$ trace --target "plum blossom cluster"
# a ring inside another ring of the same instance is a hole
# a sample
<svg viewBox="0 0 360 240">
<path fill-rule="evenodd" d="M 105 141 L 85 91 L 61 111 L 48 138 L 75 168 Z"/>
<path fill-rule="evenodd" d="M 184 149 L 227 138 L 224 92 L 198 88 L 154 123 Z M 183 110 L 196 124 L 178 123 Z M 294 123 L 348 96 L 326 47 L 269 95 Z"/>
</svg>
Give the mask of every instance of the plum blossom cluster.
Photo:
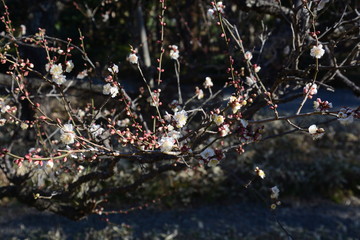
<svg viewBox="0 0 360 240">
<path fill-rule="evenodd" d="M 174 60 L 178 60 L 179 56 L 180 56 L 179 52 L 178 47 L 177 45 L 170 45 L 169 48 L 170 48 L 170 52 L 169 54 L 170 58 Z"/>
<path fill-rule="evenodd" d="M 314 124 L 312 125 L 308 128 L 308 131 L 313 138 L 315 140 L 320 138 L 325 134 L 325 130 L 323 128 L 319 128 Z"/>
<path fill-rule="evenodd" d="M 308 94 L 308 98 L 310 99 L 314 96 L 312 95 L 316 95 L 318 91 L 317 88 L 317 84 L 315 83 L 307 83 L 303 89 L 304 94 Z"/>
<path fill-rule="evenodd" d="M 215 2 L 212 2 L 213 7 L 209 9 L 208 8 L 207 15 L 209 19 L 215 19 L 216 16 L 218 12 L 222 14 L 224 14 L 225 5 L 224 5 L 222 1 L 220 1 L 215 4 Z"/>
<path fill-rule="evenodd" d="M 329 109 L 333 107 L 331 102 L 325 101 L 323 101 L 319 98 L 317 98 L 317 100 L 313 102 L 315 111 L 321 112 L 325 112 L 329 110 Z"/>
<path fill-rule="evenodd" d="M 353 119 L 359 119 L 360 117 L 360 112 L 358 108 L 358 110 L 354 110 L 350 108 L 341 108 L 337 115 L 339 121 L 343 123 L 351 123 L 355 120 Z"/>
<path fill-rule="evenodd" d="M 207 148 L 200 153 L 200 158 L 199 163 L 201 164 L 205 164 L 210 167 L 214 167 L 218 165 L 223 158 L 225 158 L 225 157 L 224 153 L 220 150 L 216 149 L 215 151 L 213 148 Z"/>
<path fill-rule="evenodd" d="M 45 68 L 48 73 L 49 72 L 52 77 L 53 82 L 59 85 L 61 85 L 65 83 L 66 81 L 66 77 L 64 74 L 64 72 L 63 67 L 61 63 L 56 64 L 50 63 L 49 63 L 45 65 Z M 73 69 L 74 68 L 74 64 L 71 59 L 65 63 L 65 71 L 66 73 L 70 73 Z"/>
</svg>

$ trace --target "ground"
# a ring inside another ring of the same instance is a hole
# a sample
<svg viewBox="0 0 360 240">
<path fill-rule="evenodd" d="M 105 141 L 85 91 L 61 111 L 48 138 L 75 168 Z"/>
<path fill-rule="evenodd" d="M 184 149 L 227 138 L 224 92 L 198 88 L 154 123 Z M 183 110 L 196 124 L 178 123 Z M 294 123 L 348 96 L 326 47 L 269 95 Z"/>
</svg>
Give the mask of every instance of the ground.
<svg viewBox="0 0 360 240">
<path fill-rule="evenodd" d="M 39 212 L 33 209 L 15 204 L 0 207 L 0 239 L 164 239 L 168 240 L 173 239 L 289 239 L 276 220 L 275 216 L 284 227 L 294 238 L 303 240 L 310 239 L 342 239 L 351 240 L 360 239 L 360 206 L 339 205 L 326 201 L 321 201 L 311 204 L 289 204 L 285 202 L 274 211 L 270 211 L 266 206 L 254 203 L 226 203 L 192 207 L 172 210 L 157 210 L 153 208 L 139 210 L 126 214 L 118 214 L 109 216 L 109 224 L 105 220 L 105 216 L 93 215 L 78 222 L 74 222 L 62 217 L 46 212 Z"/>
</svg>

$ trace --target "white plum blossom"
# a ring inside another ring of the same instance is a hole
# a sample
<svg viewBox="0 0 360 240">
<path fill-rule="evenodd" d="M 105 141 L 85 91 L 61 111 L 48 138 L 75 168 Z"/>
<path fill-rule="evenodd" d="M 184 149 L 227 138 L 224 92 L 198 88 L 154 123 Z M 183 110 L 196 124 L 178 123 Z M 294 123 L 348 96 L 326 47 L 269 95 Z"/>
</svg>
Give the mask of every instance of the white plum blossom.
<svg viewBox="0 0 360 240">
<path fill-rule="evenodd" d="M 205 89 L 213 87 L 213 83 L 211 78 L 210 77 L 206 77 L 204 82 L 203 84 L 204 88 L 207 88 Z"/>
<path fill-rule="evenodd" d="M 75 140 L 75 133 L 73 129 L 73 125 L 71 124 L 64 124 L 63 128 L 60 130 L 61 134 L 60 139 L 63 143 L 67 145 L 69 144 L 73 144 Z"/>
<path fill-rule="evenodd" d="M 246 77 L 246 81 L 245 82 L 248 86 L 252 86 L 256 81 L 253 76 L 249 77 Z"/>
<path fill-rule="evenodd" d="M 117 65 L 116 64 L 112 64 L 114 65 L 110 68 L 108 68 L 108 71 L 114 74 L 118 73 L 119 71 L 119 69 Z"/>
<path fill-rule="evenodd" d="M 208 9 L 207 13 L 207 17 L 210 19 L 214 19 L 215 17 L 215 10 L 213 9 Z"/>
<path fill-rule="evenodd" d="M 255 64 L 254 66 L 254 70 L 257 74 L 261 69 L 261 67 Z"/>
<path fill-rule="evenodd" d="M 63 72 L 61 63 L 57 64 L 53 64 L 50 69 L 50 74 L 54 76 L 57 76 L 62 74 Z"/>
<path fill-rule="evenodd" d="M 103 94 L 106 95 L 111 95 L 112 98 L 116 97 L 117 93 L 118 95 L 119 90 L 117 86 L 113 86 L 109 83 L 103 86 Z"/>
<path fill-rule="evenodd" d="M 129 53 L 128 60 L 131 64 L 138 64 L 138 57 L 135 53 L 131 53 L 130 55 Z"/>
<path fill-rule="evenodd" d="M 310 91 L 309 96 L 310 99 L 312 97 L 312 95 L 316 95 L 318 91 L 317 90 L 317 84 L 315 83 L 307 83 L 304 88 L 303 91 L 306 95 L 308 92 L 309 91 Z"/>
<path fill-rule="evenodd" d="M 210 167 L 215 167 L 219 164 L 219 160 L 218 160 L 214 158 L 212 159 L 210 159 L 207 165 Z"/>
<path fill-rule="evenodd" d="M 160 141 L 157 143 L 161 146 L 160 147 L 161 152 L 170 152 L 173 148 L 175 144 L 175 139 L 171 137 L 162 137 Z"/>
<path fill-rule="evenodd" d="M 270 189 L 271 191 L 271 195 L 269 196 L 273 199 L 278 199 L 280 190 L 279 189 L 277 186 L 275 186 Z"/>
<path fill-rule="evenodd" d="M 96 124 L 92 124 L 90 127 L 90 130 L 89 130 L 93 137 L 96 138 L 98 136 L 102 135 L 105 130 L 101 126 Z"/>
<path fill-rule="evenodd" d="M 76 78 L 79 79 L 83 79 L 88 76 L 88 72 L 86 69 L 84 70 L 79 73 L 78 74 Z"/>
<path fill-rule="evenodd" d="M 53 168 L 54 164 L 53 160 L 48 160 L 50 161 L 47 161 L 45 166 L 48 168 L 51 168 L 49 169 Z"/>
<path fill-rule="evenodd" d="M 178 46 L 174 45 L 170 45 L 169 48 L 170 48 L 170 52 L 169 55 L 171 59 L 177 60 L 179 57 L 179 53 Z"/>
<path fill-rule="evenodd" d="M 261 178 L 264 179 L 266 176 L 265 172 L 261 169 L 258 167 L 256 167 L 255 170 L 256 174 Z"/>
<path fill-rule="evenodd" d="M 176 140 L 177 140 L 181 137 L 181 133 L 180 132 L 175 130 L 172 130 L 168 132 L 167 135 L 168 136 Z"/>
<path fill-rule="evenodd" d="M 211 148 L 206 148 L 205 150 L 200 153 L 200 156 L 204 159 L 209 159 L 214 156 L 215 156 L 215 151 Z"/>
<path fill-rule="evenodd" d="M 73 70 L 74 66 L 74 64 L 72 60 L 70 60 L 66 62 L 66 67 L 65 72 L 69 73 Z"/>
<path fill-rule="evenodd" d="M 6 121 L 7 120 L 3 118 L 1 119 L 0 120 L 0 127 L 5 125 Z"/>
<path fill-rule="evenodd" d="M 179 111 L 174 114 L 173 118 L 175 119 L 176 123 L 176 127 L 178 128 L 182 128 L 186 124 L 188 116 L 186 111 L 184 110 L 180 111 Z"/>
<path fill-rule="evenodd" d="M 245 52 L 244 56 L 246 60 L 250 61 L 253 57 L 252 53 L 250 51 L 246 51 L 248 52 Z"/>
<path fill-rule="evenodd" d="M 224 116 L 215 114 L 214 116 L 213 114 L 213 120 L 217 126 L 219 126 L 224 123 L 224 118 L 225 120 Z"/>
<path fill-rule="evenodd" d="M 337 115 L 338 119 L 341 123 L 346 123 L 344 124 L 352 123 L 354 120 L 354 113 L 352 109 L 348 108 L 341 108 Z"/>
<path fill-rule="evenodd" d="M 230 128 L 228 124 L 224 124 L 222 127 L 221 125 L 220 132 L 221 137 L 227 136 L 230 132 Z"/>
<path fill-rule="evenodd" d="M 197 97 L 198 100 L 202 99 L 203 97 L 204 99 L 204 94 L 203 90 L 198 87 L 196 87 L 196 89 L 195 93 Z"/>
<path fill-rule="evenodd" d="M 324 135 L 325 131 L 323 128 L 319 128 L 314 124 L 312 125 L 308 128 L 308 132 L 310 133 L 314 140 L 317 139 L 321 138 Z"/>
<path fill-rule="evenodd" d="M 53 75 L 52 78 L 53 82 L 54 82 L 59 85 L 61 85 L 66 82 L 66 76 L 62 74 L 58 75 Z"/>
<path fill-rule="evenodd" d="M 322 44 L 317 45 L 316 47 L 316 45 L 312 47 L 310 54 L 311 56 L 316 58 L 319 59 L 324 55 L 325 51 L 323 48 Z"/>
<path fill-rule="evenodd" d="M 323 101 L 319 98 L 317 98 L 317 100 L 313 102 L 313 106 L 315 110 L 316 111 L 321 112 L 325 112 L 329 109 L 333 107 L 331 102 L 325 101 Z"/>
<path fill-rule="evenodd" d="M 237 98 L 235 96 L 231 96 L 229 99 L 229 105 L 231 106 L 232 110 L 232 111 L 234 114 L 238 112 L 242 106 L 239 102 Z"/>
</svg>

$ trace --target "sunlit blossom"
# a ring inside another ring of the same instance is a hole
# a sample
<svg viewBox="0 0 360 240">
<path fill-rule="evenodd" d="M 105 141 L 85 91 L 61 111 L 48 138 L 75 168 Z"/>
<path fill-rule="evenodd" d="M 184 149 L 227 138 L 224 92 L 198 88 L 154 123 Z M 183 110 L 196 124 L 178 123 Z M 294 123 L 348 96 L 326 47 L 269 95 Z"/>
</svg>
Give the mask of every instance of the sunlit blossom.
<svg viewBox="0 0 360 240">
<path fill-rule="evenodd" d="M 58 64 L 53 64 L 50 69 L 50 74 L 54 76 L 54 75 L 57 76 L 61 75 L 63 73 L 62 66 L 60 63 Z"/>
<path fill-rule="evenodd" d="M 173 148 L 175 144 L 175 142 L 174 138 L 170 137 L 162 137 L 160 141 L 159 142 L 161 152 L 170 152 Z"/>
<path fill-rule="evenodd" d="M 105 130 L 99 125 L 97 124 L 93 124 L 91 125 L 89 130 L 93 137 L 95 138 L 101 135 L 102 135 Z"/>
<path fill-rule="evenodd" d="M 113 66 L 109 68 L 108 67 L 108 71 L 114 74 L 117 74 L 119 71 L 119 67 L 115 64 L 113 64 Z"/>
<path fill-rule="evenodd" d="M 138 64 L 138 57 L 135 53 L 131 53 L 130 55 L 129 53 L 128 60 L 131 64 Z"/>
<path fill-rule="evenodd" d="M 215 115 L 217 114 L 213 115 L 213 120 L 217 126 L 221 126 L 219 125 L 223 124 L 225 118 L 223 117 L 225 116 L 219 115 Z"/>
<path fill-rule="evenodd" d="M 75 133 L 73 129 L 73 125 L 71 124 L 64 124 L 63 128 L 60 130 L 61 134 L 60 139 L 63 143 L 67 145 L 69 144 L 73 144 L 75 140 Z"/>
<path fill-rule="evenodd" d="M 188 116 L 186 111 L 184 110 L 180 111 L 179 111 L 175 113 L 173 117 L 176 122 L 176 127 L 181 128 L 186 124 Z"/>
<path fill-rule="evenodd" d="M 245 52 L 244 56 L 246 60 L 250 61 L 253 57 L 252 53 L 250 51 L 246 51 L 248 52 Z"/>
<path fill-rule="evenodd" d="M 103 86 L 103 94 L 106 95 L 111 95 L 112 98 L 116 97 L 117 93 L 118 95 L 119 90 L 117 86 L 113 86 L 109 83 Z"/>
<path fill-rule="evenodd" d="M 308 131 L 315 141 L 315 139 L 317 139 L 321 138 L 324 135 L 325 131 L 323 128 L 319 128 L 314 124 L 312 125 L 308 128 Z"/>
<path fill-rule="evenodd" d="M 210 77 L 206 77 L 204 82 L 203 85 L 205 89 L 213 87 L 213 83 L 211 78 Z"/>
<path fill-rule="evenodd" d="M 316 45 L 312 47 L 310 54 L 311 56 L 316 58 L 319 59 L 324 55 L 325 51 L 323 48 L 322 44 L 317 45 L 316 47 Z"/>
<path fill-rule="evenodd" d="M 72 71 L 74 67 L 74 64 L 72 60 L 70 60 L 66 62 L 66 67 L 65 71 L 68 73 Z"/>
<path fill-rule="evenodd" d="M 169 55 L 171 59 L 177 60 L 179 57 L 179 53 L 178 46 L 174 45 L 170 45 L 169 48 L 170 48 L 170 52 Z"/>
</svg>

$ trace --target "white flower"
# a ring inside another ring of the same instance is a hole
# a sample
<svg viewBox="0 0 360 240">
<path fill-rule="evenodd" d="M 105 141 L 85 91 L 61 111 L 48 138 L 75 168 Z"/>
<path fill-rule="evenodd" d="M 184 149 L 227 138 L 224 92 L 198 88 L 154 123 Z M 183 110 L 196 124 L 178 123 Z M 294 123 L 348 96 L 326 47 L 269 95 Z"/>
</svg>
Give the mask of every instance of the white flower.
<svg viewBox="0 0 360 240">
<path fill-rule="evenodd" d="M 248 86 L 252 86 L 255 82 L 254 78 L 252 77 L 246 77 L 246 81 L 245 82 Z"/>
<path fill-rule="evenodd" d="M 4 119 L 0 119 L 0 126 L 4 126 L 6 122 L 6 119 L 2 118 Z"/>
<path fill-rule="evenodd" d="M 213 120 L 217 126 L 221 126 L 219 125 L 223 124 L 225 118 L 223 117 L 225 116 L 219 115 L 215 115 L 217 114 L 213 115 Z"/>
<path fill-rule="evenodd" d="M 213 83 L 211 78 L 210 77 L 206 77 L 205 80 L 204 85 L 203 83 L 204 87 L 205 88 L 209 88 L 213 87 Z"/>
<path fill-rule="evenodd" d="M 207 165 L 210 167 L 216 167 L 219 163 L 220 162 L 216 159 L 213 159 L 209 160 L 209 161 Z"/>
<path fill-rule="evenodd" d="M 303 90 L 306 95 L 308 91 L 310 91 L 309 96 L 311 96 L 317 94 L 318 90 L 317 92 L 317 84 L 315 83 L 310 83 L 306 84 L 306 85 Z"/>
<path fill-rule="evenodd" d="M 73 130 L 73 125 L 71 124 L 65 124 L 61 130 L 61 135 L 60 139 L 63 143 L 67 145 L 69 144 L 73 144 L 75 139 L 75 134 Z"/>
<path fill-rule="evenodd" d="M 46 72 L 49 72 L 50 70 L 50 63 L 46 63 L 48 64 L 45 64 L 45 68 Z"/>
<path fill-rule="evenodd" d="M 179 53 L 178 46 L 174 45 L 170 45 L 169 47 L 171 48 L 169 56 L 171 57 L 171 59 L 177 60 L 179 57 Z"/>
<path fill-rule="evenodd" d="M 308 131 L 312 136 L 314 140 L 319 138 L 323 136 L 325 132 L 326 131 L 322 128 L 319 128 L 314 124 L 312 125 L 308 128 Z"/>
<path fill-rule="evenodd" d="M 129 53 L 128 60 L 131 64 L 138 64 L 138 57 L 135 53 L 131 53 L 130 55 Z"/>
<path fill-rule="evenodd" d="M 337 115 L 339 121 L 346 124 L 351 123 L 354 121 L 354 116 L 353 112 L 354 113 L 352 109 L 348 108 L 344 108 L 340 109 L 340 110 Z"/>
<path fill-rule="evenodd" d="M 230 129 L 228 124 L 224 124 L 221 128 L 220 130 L 220 134 L 222 137 L 226 136 L 230 133 Z"/>
<path fill-rule="evenodd" d="M 203 90 L 197 87 L 196 88 L 196 92 L 195 93 L 198 99 L 199 100 L 203 98 L 204 98 L 204 94 Z"/>
<path fill-rule="evenodd" d="M 232 110 L 232 111 L 234 114 L 238 112 L 242 106 L 239 102 L 237 98 L 235 96 L 231 96 L 229 100 L 229 105 L 231 106 Z"/>
<path fill-rule="evenodd" d="M 53 160 L 50 160 L 46 162 L 46 167 L 51 168 L 53 168 L 54 164 Z"/>
<path fill-rule="evenodd" d="M 186 124 L 188 116 L 187 117 L 187 112 L 184 110 L 180 111 L 179 111 L 175 113 L 173 117 L 175 120 L 177 124 L 176 126 L 179 128 L 181 128 Z"/>
<path fill-rule="evenodd" d="M 256 174 L 261 178 L 264 179 L 266 175 L 265 172 L 258 167 L 256 167 L 255 170 Z"/>
<path fill-rule="evenodd" d="M 28 129 L 29 125 L 27 123 L 23 122 L 22 121 L 20 125 L 21 129 L 25 130 Z"/>
<path fill-rule="evenodd" d="M 72 60 L 70 60 L 66 62 L 66 67 L 65 72 L 69 73 L 73 70 L 74 66 L 74 64 Z"/>
<path fill-rule="evenodd" d="M 311 56 L 316 58 L 319 59 L 324 55 L 325 51 L 323 48 L 322 44 L 317 45 L 319 46 L 313 46 L 310 53 Z"/>
<path fill-rule="evenodd" d="M 83 79 L 88 76 L 88 72 L 86 69 L 84 70 L 77 75 L 77 79 Z"/>
<path fill-rule="evenodd" d="M 250 61 L 253 57 L 252 53 L 250 51 L 246 51 L 248 52 L 245 52 L 244 56 L 246 60 Z"/>
<path fill-rule="evenodd" d="M 174 138 L 170 137 L 162 137 L 160 141 L 159 142 L 161 152 L 170 152 L 174 146 L 175 141 Z"/>
<path fill-rule="evenodd" d="M 165 112 L 164 119 L 168 122 L 170 122 L 172 118 L 172 115 L 170 114 L 166 111 Z"/>
<path fill-rule="evenodd" d="M 93 123 L 90 127 L 90 132 L 95 139 L 96 137 L 101 135 L 105 131 L 104 128 L 103 129 L 100 125 L 94 124 Z"/>
<path fill-rule="evenodd" d="M 215 151 L 211 148 L 206 148 L 205 150 L 200 153 L 200 156 L 204 159 L 208 159 L 214 156 L 215 156 Z"/>
<path fill-rule="evenodd" d="M 82 173 L 85 168 L 83 167 L 85 166 L 79 165 L 77 169 L 78 171 L 78 173 Z"/>
<path fill-rule="evenodd" d="M 112 98 L 116 97 L 116 95 L 117 95 L 119 91 L 118 87 L 114 86 L 113 86 L 109 83 L 103 86 L 103 94 L 106 95 L 111 95 Z"/>
<path fill-rule="evenodd" d="M 261 69 L 261 67 L 255 64 L 254 66 L 254 70 L 257 74 Z"/>
<path fill-rule="evenodd" d="M 59 63 L 60 64 L 55 64 L 51 66 L 50 70 L 50 74 L 54 76 L 55 75 L 57 76 L 62 74 L 63 72 L 61 64 Z"/>
<path fill-rule="evenodd" d="M 110 68 L 108 68 L 108 71 L 114 74 L 118 73 L 119 71 L 119 69 L 117 65 L 116 64 L 112 64 L 114 65 Z"/>
<path fill-rule="evenodd" d="M 52 75 L 52 78 L 53 82 L 54 82 L 59 85 L 61 85 L 66 82 L 66 76 L 61 74 L 59 75 Z"/>
<path fill-rule="evenodd" d="M 224 6 L 222 1 L 218 1 L 220 2 L 217 2 L 216 6 L 218 11 L 223 14 L 224 13 L 225 5 Z"/>
<path fill-rule="evenodd" d="M 279 189 L 277 186 L 275 186 L 271 188 L 271 192 L 272 192 L 270 197 L 273 199 L 278 199 L 280 190 Z"/>
<path fill-rule="evenodd" d="M 215 17 L 215 13 L 214 9 L 208 9 L 207 13 L 207 17 L 210 19 L 214 19 Z"/>
<path fill-rule="evenodd" d="M 176 140 L 180 138 L 181 137 L 181 133 L 178 131 L 172 130 L 173 131 L 169 131 L 167 134 L 167 136 L 168 136 Z"/>
</svg>

